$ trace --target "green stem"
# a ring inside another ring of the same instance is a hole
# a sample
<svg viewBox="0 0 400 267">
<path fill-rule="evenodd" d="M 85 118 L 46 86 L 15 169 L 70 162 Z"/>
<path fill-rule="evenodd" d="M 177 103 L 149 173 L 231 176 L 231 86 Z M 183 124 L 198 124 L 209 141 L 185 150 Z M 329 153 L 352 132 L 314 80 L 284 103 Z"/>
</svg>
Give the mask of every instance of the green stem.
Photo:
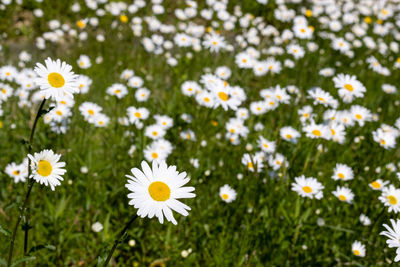
<svg viewBox="0 0 400 267">
<path fill-rule="evenodd" d="M 29 197 L 33 186 L 34 184 L 34 180 L 29 180 L 28 186 L 28 188 L 22 208 L 21 208 L 19 216 L 13 230 L 12 239 L 11 238 L 9 253 L 8 258 L 8 262 L 7 266 L 11 267 L 14 246 L 17 230 L 22 218 L 25 217 L 26 221 L 26 224 L 29 225 L 28 219 L 25 215 L 29 201 Z M 41 111 L 46 101 L 44 98 L 39 108 L 35 118 L 34 123 L 32 127 L 29 140 L 28 149 L 29 153 L 31 153 L 32 148 L 32 144 L 34 135 L 38 120 L 39 119 L 41 115 Z M 24 255 L 26 255 L 28 239 L 28 232 L 29 226 L 25 227 L 24 250 Z M 30 169 L 30 160 L 28 156 L 28 179 L 29 179 Z"/>
<path fill-rule="evenodd" d="M 121 231 L 118 236 L 116 240 L 115 239 L 114 244 L 105 262 L 104 263 L 103 267 L 107 267 L 109 262 L 110 261 L 113 254 L 117 246 L 120 242 L 122 238 L 131 224 L 138 218 L 138 215 L 136 213 L 131 219 L 125 226 Z"/>
</svg>

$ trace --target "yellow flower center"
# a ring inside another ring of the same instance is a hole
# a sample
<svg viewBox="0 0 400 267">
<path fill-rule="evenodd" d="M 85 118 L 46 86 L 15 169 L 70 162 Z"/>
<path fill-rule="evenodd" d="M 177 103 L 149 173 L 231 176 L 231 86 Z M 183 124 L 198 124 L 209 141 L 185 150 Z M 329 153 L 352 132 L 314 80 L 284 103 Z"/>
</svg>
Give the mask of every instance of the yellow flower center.
<svg viewBox="0 0 400 267">
<path fill-rule="evenodd" d="M 128 17 L 125 15 L 121 15 L 120 17 L 120 21 L 124 23 L 128 22 Z"/>
<path fill-rule="evenodd" d="M 392 196 L 394 195 L 390 195 L 388 196 L 387 197 L 387 198 L 390 204 L 392 205 L 396 205 L 397 204 L 397 200 L 396 197 Z"/>
<path fill-rule="evenodd" d="M 61 104 L 65 105 L 66 103 L 67 105 L 66 101 L 61 100 L 60 103 Z"/>
<path fill-rule="evenodd" d="M 292 137 L 292 135 L 288 134 L 286 134 L 286 138 L 291 139 Z"/>
<path fill-rule="evenodd" d="M 316 136 L 321 136 L 321 132 L 318 130 L 314 130 L 313 129 L 312 134 Z"/>
<path fill-rule="evenodd" d="M 248 166 L 249 169 L 255 168 L 254 167 L 252 162 L 248 162 L 247 166 Z"/>
<path fill-rule="evenodd" d="M 120 89 L 116 89 L 115 92 L 117 94 L 121 93 L 121 90 Z"/>
<path fill-rule="evenodd" d="M 379 189 L 381 187 L 380 183 L 376 182 L 378 181 L 373 181 L 371 184 L 372 187 L 376 189 Z"/>
<path fill-rule="evenodd" d="M 222 194 L 222 198 L 225 200 L 226 200 L 230 197 L 226 194 Z"/>
<path fill-rule="evenodd" d="M 267 144 L 262 145 L 266 148 L 270 147 L 267 145 L 269 144 Z"/>
<path fill-rule="evenodd" d="M 94 115 L 94 111 L 91 109 L 89 109 L 88 112 L 90 115 Z"/>
<path fill-rule="evenodd" d="M 154 131 L 152 133 L 153 136 L 157 136 L 158 134 L 158 132 Z"/>
<path fill-rule="evenodd" d="M 380 145 L 385 145 L 386 143 L 384 139 L 381 139 L 380 143 L 382 144 Z"/>
<path fill-rule="evenodd" d="M 362 119 L 362 115 L 358 114 L 355 115 L 356 119 L 360 119 L 358 120 Z"/>
<path fill-rule="evenodd" d="M 210 103 L 210 100 L 207 96 L 206 98 L 205 96 L 204 101 L 208 103 L 209 101 Z"/>
<path fill-rule="evenodd" d="M 221 100 L 226 101 L 230 98 L 229 97 L 226 93 L 222 92 L 220 92 L 219 91 L 218 96 Z"/>
<path fill-rule="evenodd" d="M 312 15 L 312 11 L 310 10 L 306 10 L 305 14 L 307 17 L 311 17 Z"/>
<path fill-rule="evenodd" d="M 326 100 L 324 98 L 320 97 L 317 98 L 317 99 L 322 102 L 326 102 Z"/>
<path fill-rule="evenodd" d="M 345 83 L 344 88 L 351 92 L 354 90 L 353 86 L 350 84 L 346 84 Z"/>
<path fill-rule="evenodd" d="M 338 199 L 339 197 L 339 200 L 344 201 L 346 200 L 346 197 L 343 195 L 339 195 Z"/>
<path fill-rule="evenodd" d="M 312 192 L 312 188 L 308 186 L 305 186 L 302 188 L 305 193 L 311 193 Z"/>
<path fill-rule="evenodd" d="M 359 250 L 355 250 L 353 251 L 354 255 L 359 256 L 360 254 Z"/>
<path fill-rule="evenodd" d="M 170 197 L 171 191 L 168 185 L 163 182 L 159 181 L 158 181 L 151 183 L 148 189 L 150 196 L 156 201 L 165 201 L 169 199 Z"/>
<path fill-rule="evenodd" d="M 151 155 L 153 159 L 157 159 L 158 158 L 158 154 L 154 152 L 151 154 Z"/>
<path fill-rule="evenodd" d="M 49 161 L 45 160 L 40 160 L 38 164 L 37 174 L 38 173 L 40 175 L 45 177 L 50 175 L 52 172 L 52 167 Z"/>
<path fill-rule="evenodd" d="M 61 74 L 54 72 L 53 72 L 49 74 L 47 78 L 49 83 L 52 87 L 59 88 L 64 86 L 65 82 L 64 78 Z"/>
<path fill-rule="evenodd" d="M 344 179 L 345 177 L 343 173 L 338 173 L 338 177 L 341 179 Z"/>
<path fill-rule="evenodd" d="M 20 173 L 20 171 L 18 170 L 14 170 L 13 173 L 15 175 L 19 175 Z"/>
<path fill-rule="evenodd" d="M 6 89 L 2 88 L 4 89 L 1 89 L 1 91 L 4 95 L 5 94 L 7 93 Z"/>
<path fill-rule="evenodd" d="M 134 113 L 135 117 L 140 118 L 141 116 L 142 115 L 138 112 L 136 112 Z"/>
<path fill-rule="evenodd" d="M 332 135 L 336 135 L 334 134 L 336 133 L 334 129 L 331 129 L 331 130 Z"/>
<path fill-rule="evenodd" d="M 62 114 L 62 112 L 58 110 L 56 112 L 57 115 L 61 116 Z"/>
</svg>

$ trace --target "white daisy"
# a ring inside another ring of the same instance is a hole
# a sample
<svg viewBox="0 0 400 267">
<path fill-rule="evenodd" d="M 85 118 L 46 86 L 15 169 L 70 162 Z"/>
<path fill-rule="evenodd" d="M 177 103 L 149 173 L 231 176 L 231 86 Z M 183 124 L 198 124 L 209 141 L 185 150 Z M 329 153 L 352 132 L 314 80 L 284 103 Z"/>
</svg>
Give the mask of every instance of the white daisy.
<svg viewBox="0 0 400 267">
<path fill-rule="evenodd" d="M 134 207 L 138 209 L 138 215 L 143 218 L 147 216 L 150 218 L 156 216 L 161 224 L 164 222 L 164 215 L 167 220 L 176 225 L 178 223 L 173 216 L 172 211 L 173 210 L 185 216 L 189 215 L 187 211 L 191 208 L 177 200 L 181 198 L 191 198 L 195 197 L 194 191 L 194 187 L 182 187 L 191 180 L 186 176 L 186 172 L 180 173 L 176 170 L 176 166 L 167 166 L 165 161 L 157 163 L 157 161 L 153 161 L 151 169 L 146 161 L 142 161 L 142 170 L 135 168 L 130 169 L 133 175 L 126 175 L 128 178 L 128 182 L 125 186 L 133 193 L 128 193 L 128 198 L 130 198 L 129 205 L 134 205 Z"/>
<path fill-rule="evenodd" d="M 66 171 L 63 167 L 65 167 L 65 162 L 59 162 L 61 156 L 60 154 L 56 154 L 51 150 L 44 150 L 39 153 L 34 153 L 33 157 L 32 155 L 28 154 L 28 156 L 31 160 L 31 165 L 32 173 L 29 178 L 33 178 L 38 182 L 47 186 L 50 186 L 53 191 L 54 191 L 55 186 L 62 184 L 59 182 L 63 180 L 62 175 L 64 175 Z"/>
<path fill-rule="evenodd" d="M 35 79 L 35 83 L 38 85 L 45 95 L 46 99 L 50 98 L 54 98 L 56 101 L 61 98 L 67 95 L 72 97 L 74 92 L 79 92 L 77 80 L 78 76 L 72 72 L 72 67 L 66 63 L 62 62 L 58 59 L 54 61 L 48 57 L 45 61 L 46 67 L 38 62 L 34 70 L 39 77 Z"/>
<path fill-rule="evenodd" d="M 237 195 L 236 191 L 228 185 L 226 183 L 224 186 L 220 187 L 219 194 L 221 198 L 224 202 L 229 203 L 235 200 Z"/>
</svg>

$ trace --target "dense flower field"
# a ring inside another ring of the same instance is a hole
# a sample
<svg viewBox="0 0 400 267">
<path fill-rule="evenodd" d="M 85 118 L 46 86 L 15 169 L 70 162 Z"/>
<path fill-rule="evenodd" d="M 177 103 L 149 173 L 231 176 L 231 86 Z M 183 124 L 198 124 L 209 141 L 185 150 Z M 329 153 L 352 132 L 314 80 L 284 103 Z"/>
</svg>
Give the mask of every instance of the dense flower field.
<svg viewBox="0 0 400 267">
<path fill-rule="evenodd" d="M 125 0 L 0 0 L 0 224 L 0 266 L 381 266 L 396 265 L 400 258 L 400 151 L 397 141 L 400 134 L 400 99 L 398 90 L 400 79 L 400 0 L 368 0 L 346 1 L 324 0 Z"/>
</svg>

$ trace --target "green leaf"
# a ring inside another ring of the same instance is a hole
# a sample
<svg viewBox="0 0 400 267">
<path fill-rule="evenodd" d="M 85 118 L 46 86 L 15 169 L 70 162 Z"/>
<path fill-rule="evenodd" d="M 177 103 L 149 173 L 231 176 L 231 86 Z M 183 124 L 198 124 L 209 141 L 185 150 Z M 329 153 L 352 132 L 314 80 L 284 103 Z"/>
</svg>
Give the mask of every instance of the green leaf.
<svg viewBox="0 0 400 267">
<path fill-rule="evenodd" d="M 0 232 L 9 237 L 11 236 L 11 231 L 5 228 L 0 225 Z"/>
<path fill-rule="evenodd" d="M 45 248 L 49 250 L 55 251 L 56 249 L 56 247 L 52 245 L 48 244 L 40 244 L 42 245 L 38 245 L 31 248 L 28 253 L 29 253 L 29 254 L 40 250 Z"/>
<path fill-rule="evenodd" d="M 11 264 L 11 267 L 16 266 L 21 263 L 26 262 L 32 261 L 36 260 L 36 257 L 34 256 L 25 256 L 27 257 L 23 257 L 18 259 Z"/>
</svg>

